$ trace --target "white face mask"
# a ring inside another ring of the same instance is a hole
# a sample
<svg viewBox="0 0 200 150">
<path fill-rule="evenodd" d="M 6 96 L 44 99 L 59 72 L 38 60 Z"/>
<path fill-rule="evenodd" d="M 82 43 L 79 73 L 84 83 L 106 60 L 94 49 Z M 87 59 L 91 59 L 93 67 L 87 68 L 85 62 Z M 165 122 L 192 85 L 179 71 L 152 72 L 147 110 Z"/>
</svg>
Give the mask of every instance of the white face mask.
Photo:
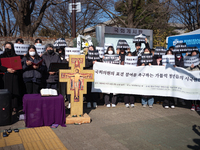
<svg viewBox="0 0 200 150">
<path fill-rule="evenodd" d="M 144 52 L 144 54 L 151 54 L 148 52 Z"/>
<path fill-rule="evenodd" d="M 35 52 L 29 52 L 30 57 L 31 56 L 35 56 Z"/>
<path fill-rule="evenodd" d="M 41 46 L 43 44 L 39 43 L 36 43 L 36 46 Z"/>
<path fill-rule="evenodd" d="M 113 51 L 108 51 L 108 54 L 112 55 L 113 53 Z"/>
</svg>

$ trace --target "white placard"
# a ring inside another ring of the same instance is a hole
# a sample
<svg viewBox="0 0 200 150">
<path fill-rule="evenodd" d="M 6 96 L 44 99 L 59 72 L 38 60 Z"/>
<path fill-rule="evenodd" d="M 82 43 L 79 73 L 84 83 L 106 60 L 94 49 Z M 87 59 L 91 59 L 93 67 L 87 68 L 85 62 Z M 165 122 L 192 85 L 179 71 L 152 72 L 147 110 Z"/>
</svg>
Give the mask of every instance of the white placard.
<svg viewBox="0 0 200 150">
<path fill-rule="evenodd" d="M 92 92 L 109 93 L 130 94 L 145 95 L 160 96 L 175 97 L 182 98 L 188 100 L 200 100 L 200 71 L 189 71 L 180 67 L 173 67 L 172 65 L 162 66 L 142 66 L 136 67 L 128 65 L 127 66 L 121 65 L 105 64 L 107 63 L 96 62 L 93 67 L 94 72 L 95 70 L 94 80 L 94 84 L 92 88 Z"/>
<path fill-rule="evenodd" d="M 175 65 L 175 56 L 173 55 L 162 55 L 162 64 L 165 65 L 170 64 L 171 65 Z"/>
<path fill-rule="evenodd" d="M 103 58 L 104 54 L 104 47 L 96 47 L 96 51 L 97 49 L 99 53 L 99 57 L 102 58 Z"/>
<path fill-rule="evenodd" d="M 77 48 L 65 47 L 65 59 L 69 58 L 69 55 L 80 55 L 80 48 Z"/>
<path fill-rule="evenodd" d="M 15 43 L 14 45 L 15 53 L 18 55 L 23 55 L 27 53 L 28 49 L 28 47 L 31 45 L 25 44 L 19 44 Z"/>
<path fill-rule="evenodd" d="M 45 45 L 41 45 L 39 46 L 35 45 L 36 49 L 36 50 L 38 54 L 39 55 L 43 54 L 45 51 Z"/>
<path fill-rule="evenodd" d="M 125 56 L 125 60 L 124 65 L 128 65 L 137 66 L 138 56 Z"/>
<path fill-rule="evenodd" d="M 184 65 L 185 67 L 189 67 L 193 64 L 195 66 L 199 65 L 199 54 L 198 54 L 194 56 L 184 56 Z"/>
</svg>

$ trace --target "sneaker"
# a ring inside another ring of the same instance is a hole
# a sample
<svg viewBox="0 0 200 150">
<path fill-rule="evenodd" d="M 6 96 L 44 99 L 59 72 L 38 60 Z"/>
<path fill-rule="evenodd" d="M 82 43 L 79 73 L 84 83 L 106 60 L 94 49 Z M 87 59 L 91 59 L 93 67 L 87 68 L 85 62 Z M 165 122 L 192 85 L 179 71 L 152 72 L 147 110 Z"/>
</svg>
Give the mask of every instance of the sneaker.
<svg viewBox="0 0 200 150">
<path fill-rule="evenodd" d="M 150 105 L 149 104 L 149 108 L 152 108 L 154 106 Z"/>
<path fill-rule="evenodd" d="M 124 105 L 127 107 L 125 108 L 129 108 L 129 104 Z"/>
<path fill-rule="evenodd" d="M 195 111 L 195 106 L 196 105 L 192 104 L 191 111 Z"/>
<path fill-rule="evenodd" d="M 170 107 L 168 106 L 163 107 L 166 109 L 167 109 Z"/>
<path fill-rule="evenodd" d="M 91 103 L 89 101 L 87 104 L 87 108 L 91 108 Z"/>
<path fill-rule="evenodd" d="M 70 109 L 71 108 L 71 104 L 69 103 L 67 108 Z"/>
<path fill-rule="evenodd" d="M 112 107 L 116 107 L 116 105 L 114 104 L 112 104 Z"/>
<path fill-rule="evenodd" d="M 110 104 L 107 104 L 106 107 L 110 108 Z"/>
<path fill-rule="evenodd" d="M 131 104 L 132 109 L 135 105 L 133 104 Z"/>
<path fill-rule="evenodd" d="M 146 106 L 146 104 L 143 104 L 143 108 L 147 107 Z"/>
<path fill-rule="evenodd" d="M 196 105 L 196 111 L 200 111 L 200 109 L 199 105 Z"/>
<path fill-rule="evenodd" d="M 171 108 L 174 109 L 175 107 L 176 106 L 172 105 Z"/>
<path fill-rule="evenodd" d="M 97 108 L 97 103 L 95 102 L 93 102 L 93 107 L 96 108 Z"/>
</svg>

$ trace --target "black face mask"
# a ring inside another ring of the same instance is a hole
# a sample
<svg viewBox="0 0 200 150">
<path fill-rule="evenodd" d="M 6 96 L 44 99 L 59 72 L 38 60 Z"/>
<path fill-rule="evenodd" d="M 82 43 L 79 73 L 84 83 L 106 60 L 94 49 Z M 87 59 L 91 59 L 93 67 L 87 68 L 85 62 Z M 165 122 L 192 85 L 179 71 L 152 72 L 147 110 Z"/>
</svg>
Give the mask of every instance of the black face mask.
<svg viewBox="0 0 200 150">
<path fill-rule="evenodd" d="M 11 49 L 7 48 L 5 50 L 6 53 L 11 53 Z"/>
<path fill-rule="evenodd" d="M 7 56 L 11 56 L 11 49 L 7 48 L 6 47 L 5 51 L 7 55 Z"/>
<path fill-rule="evenodd" d="M 55 51 L 53 50 L 48 50 L 48 53 L 51 54 Z"/>
</svg>

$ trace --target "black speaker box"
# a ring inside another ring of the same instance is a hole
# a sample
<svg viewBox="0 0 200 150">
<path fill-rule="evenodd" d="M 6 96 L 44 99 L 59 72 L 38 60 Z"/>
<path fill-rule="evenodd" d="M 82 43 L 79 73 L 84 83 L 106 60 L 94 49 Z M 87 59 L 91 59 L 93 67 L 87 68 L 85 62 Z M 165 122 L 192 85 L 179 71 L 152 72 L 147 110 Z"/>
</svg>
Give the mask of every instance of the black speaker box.
<svg viewBox="0 0 200 150">
<path fill-rule="evenodd" d="M 11 100 L 11 95 L 7 89 L 0 89 L 0 126 L 10 125 L 12 122 L 12 115 Z"/>
</svg>

